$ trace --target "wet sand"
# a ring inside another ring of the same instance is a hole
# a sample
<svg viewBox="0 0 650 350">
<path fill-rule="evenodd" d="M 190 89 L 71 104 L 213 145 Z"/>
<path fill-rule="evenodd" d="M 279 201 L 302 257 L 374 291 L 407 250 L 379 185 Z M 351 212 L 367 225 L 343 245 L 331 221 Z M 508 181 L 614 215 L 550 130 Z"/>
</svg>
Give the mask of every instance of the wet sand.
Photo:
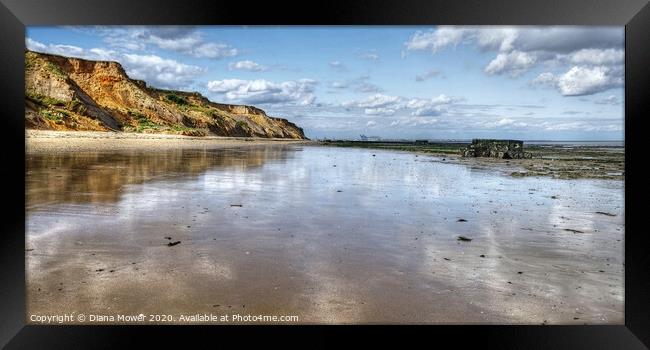
<svg viewBox="0 0 650 350">
<path fill-rule="evenodd" d="M 327 146 L 406 151 L 426 155 L 433 155 L 447 162 L 465 164 L 475 167 L 486 167 L 501 170 L 512 177 L 542 176 L 560 179 L 601 179 L 624 180 L 625 172 L 625 150 L 623 144 L 618 142 L 574 142 L 564 143 L 548 141 L 544 142 L 525 144 L 524 150 L 531 154 L 531 158 L 512 160 L 505 159 L 464 157 L 460 155 L 459 149 L 470 144 L 457 142 L 417 144 L 405 142 L 371 142 L 349 141 L 326 141 L 317 143 Z"/>
<path fill-rule="evenodd" d="M 76 313 L 108 315 L 169 314 L 177 320 L 180 314 L 298 315 L 298 323 L 564 324 L 623 324 L 623 233 L 624 229 L 623 182 L 618 180 L 563 180 L 544 177 L 513 178 L 497 168 L 448 163 L 437 157 L 394 151 L 326 147 L 281 143 L 169 149 L 137 149 L 37 151 L 28 138 L 26 218 L 27 313 L 42 315 Z M 473 239 L 468 242 L 458 240 L 459 235 Z"/>
</svg>

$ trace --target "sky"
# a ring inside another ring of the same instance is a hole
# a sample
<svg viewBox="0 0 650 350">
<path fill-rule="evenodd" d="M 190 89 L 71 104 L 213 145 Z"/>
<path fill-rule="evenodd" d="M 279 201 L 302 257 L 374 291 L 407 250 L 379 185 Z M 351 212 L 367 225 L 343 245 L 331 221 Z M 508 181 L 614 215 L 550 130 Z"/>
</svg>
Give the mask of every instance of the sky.
<svg viewBox="0 0 650 350">
<path fill-rule="evenodd" d="M 433 139 L 510 138 L 526 140 L 624 140 L 624 27 L 564 26 L 341 26 L 115 26 L 49 27 L 31 26 L 26 30 L 26 47 L 31 50 L 96 60 L 120 61 L 130 77 L 144 80 L 153 87 L 199 92 L 215 102 L 254 105 L 265 110 L 269 115 L 288 119 L 303 128 L 307 137 L 358 139 L 361 134 L 389 139 Z"/>
</svg>

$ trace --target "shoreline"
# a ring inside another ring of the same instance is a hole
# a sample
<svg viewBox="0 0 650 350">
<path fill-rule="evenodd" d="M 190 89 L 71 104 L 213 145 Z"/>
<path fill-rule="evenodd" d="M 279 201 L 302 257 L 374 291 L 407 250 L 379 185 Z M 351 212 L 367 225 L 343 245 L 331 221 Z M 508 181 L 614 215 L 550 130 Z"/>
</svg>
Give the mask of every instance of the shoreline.
<svg viewBox="0 0 650 350">
<path fill-rule="evenodd" d="M 559 179 L 585 179 L 624 180 L 624 147 L 594 147 L 586 146 L 567 148 L 560 146 L 529 146 L 526 148 L 538 156 L 531 159 L 504 159 L 475 157 L 463 157 L 455 151 L 457 145 L 438 144 L 422 145 L 397 145 L 367 144 L 353 145 L 345 143 L 328 143 L 319 141 L 307 140 L 250 137 L 194 136 L 163 134 L 84 131 L 56 131 L 27 129 L 25 133 L 26 153 L 31 154 L 54 152 L 84 151 L 89 152 L 106 152 L 136 150 L 145 151 L 160 151 L 174 149 L 212 149 L 248 146 L 283 145 L 311 145 L 321 147 L 348 147 L 360 149 L 373 149 L 416 154 L 432 162 L 463 164 L 475 168 L 493 169 L 502 172 L 503 176 L 516 177 L 549 177 Z"/>
<path fill-rule="evenodd" d="M 202 137 L 165 134 L 132 133 L 116 132 L 82 131 L 57 131 L 25 129 L 25 139 L 26 153 L 32 153 L 64 151 L 106 151 L 129 150 L 161 150 L 183 148 L 221 148 L 235 146 L 250 146 L 274 144 L 304 144 L 314 142 L 309 140 L 243 137 L 203 136 Z"/>
</svg>

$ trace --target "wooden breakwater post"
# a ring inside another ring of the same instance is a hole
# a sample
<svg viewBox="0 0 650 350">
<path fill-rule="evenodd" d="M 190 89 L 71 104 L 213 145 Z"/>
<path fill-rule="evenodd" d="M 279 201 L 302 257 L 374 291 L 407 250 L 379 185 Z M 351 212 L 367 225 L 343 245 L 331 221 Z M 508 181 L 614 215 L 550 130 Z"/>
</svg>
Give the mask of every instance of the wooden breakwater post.
<svg viewBox="0 0 650 350">
<path fill-rule="evenodd" d="M 524 151 L 523 141 L 515 140 L 480 139 L 473 139 L 471 144 L 466 147 L 460 149 L 460 154 L 464 157 L 488 157 L 504 159 L 522 159 L 531 158 L 533 154 Z"/>
</svg>

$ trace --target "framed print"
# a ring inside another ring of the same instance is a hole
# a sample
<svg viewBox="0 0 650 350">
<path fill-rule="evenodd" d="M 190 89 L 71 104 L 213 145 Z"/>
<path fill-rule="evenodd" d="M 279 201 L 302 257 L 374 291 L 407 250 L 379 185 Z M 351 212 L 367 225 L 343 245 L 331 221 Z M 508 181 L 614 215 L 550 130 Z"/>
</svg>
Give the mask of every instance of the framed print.
<svg viewBox="0 0 650 350">
<path fill-rule="evenodd" d="M 364 334 L 381 343 L 395 332 L 407 338 L 433 337 L 501 348 L 645 348 L 649 343 L 647 239 L 640 220 L 645 210 L 642 155 L 648 78 L 650 10 L 646 2 L 571 1 L 560 3 L 498 1 L 453 3 L 414 1 L 311 4 L 176 2 L 2 1 L 2 59 L 6 208 L 3 223 L 2 342 L 7 348 L 80 347 L 118 347 L 163 336 L 185 344 L 175 336 L 286 337 L 296 331 L 317 337 L 333 332 Z"/>
</svg>

